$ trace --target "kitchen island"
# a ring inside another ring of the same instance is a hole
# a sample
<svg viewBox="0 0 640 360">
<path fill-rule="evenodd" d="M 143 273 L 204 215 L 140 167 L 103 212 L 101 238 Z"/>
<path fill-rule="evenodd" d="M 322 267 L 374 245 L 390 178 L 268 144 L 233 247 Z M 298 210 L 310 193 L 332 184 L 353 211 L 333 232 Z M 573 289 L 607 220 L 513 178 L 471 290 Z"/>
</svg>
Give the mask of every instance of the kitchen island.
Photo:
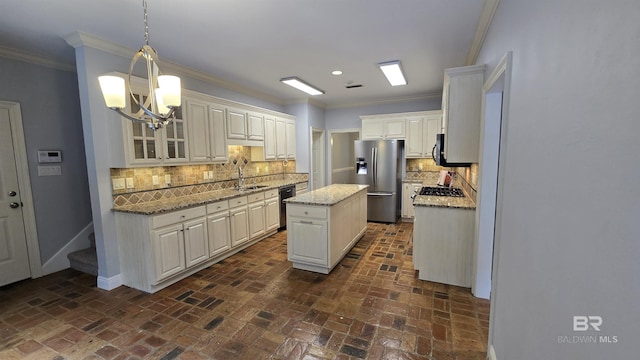
<svg viewBox="0 0 640 360">
<path fill-rule="evenodd" d="M 365 233 L 367 225 L 367 199 L 366 190 L 369 185 L 341 184 L 334 184 L 286 200 L 287 212 L 287 240 L 288 260 L 292 262 L 294 268 L 328 274 L 349 251 Z"/>
<path fill-rule="evenodd" d="M 415 214 L 413 241 L 413 257 L 414 267 L 418 272 L 419 279 L 471 288 L 472 270 L 473 238 L 475 219 L 475 204 L 468 197 L 436 196 L 429 196 L 419 195 L 414 198 Z"/>
</svg>

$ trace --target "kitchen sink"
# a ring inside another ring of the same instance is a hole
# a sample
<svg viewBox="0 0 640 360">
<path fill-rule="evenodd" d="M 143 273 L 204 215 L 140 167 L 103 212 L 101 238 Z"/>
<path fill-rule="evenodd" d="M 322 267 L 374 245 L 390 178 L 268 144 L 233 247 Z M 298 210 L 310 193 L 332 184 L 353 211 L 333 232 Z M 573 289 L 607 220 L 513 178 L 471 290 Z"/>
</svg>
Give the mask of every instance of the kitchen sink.
<svg viewBox="0 0 640 360">
<path fill-rule="evenodd" d="M 243 191 L 254 190 L 268 187 L 268 185 L 251 185 L 249 186 L 244 186 L 241 188 L 237 188 L 238 191 Z"/>
</svg>

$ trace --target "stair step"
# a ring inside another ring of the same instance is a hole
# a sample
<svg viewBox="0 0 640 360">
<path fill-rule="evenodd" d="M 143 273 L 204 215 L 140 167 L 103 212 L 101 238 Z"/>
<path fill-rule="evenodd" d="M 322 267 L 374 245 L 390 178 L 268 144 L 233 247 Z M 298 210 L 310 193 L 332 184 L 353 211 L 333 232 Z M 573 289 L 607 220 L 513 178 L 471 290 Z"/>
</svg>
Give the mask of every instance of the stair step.
<svg viewBox="0 0 640 360">
<path fill-rule="evenodd" d="M 97 256 L 95 247 L 91 247 L 86 249 L 81 250 L 70 253 L 67 256 L 70 262 L 70 267 L 76 270 L 89 274 L 96 276 L 98 275 L 98 269 Z"/>
</svg>

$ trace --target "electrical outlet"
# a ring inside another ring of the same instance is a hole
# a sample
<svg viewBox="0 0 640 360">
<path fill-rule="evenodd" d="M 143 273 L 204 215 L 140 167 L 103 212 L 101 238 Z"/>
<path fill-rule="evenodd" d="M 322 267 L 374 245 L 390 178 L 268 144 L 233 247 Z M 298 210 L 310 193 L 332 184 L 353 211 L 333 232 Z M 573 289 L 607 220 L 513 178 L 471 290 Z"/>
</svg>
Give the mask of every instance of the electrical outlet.
<svg viewBox="0 0 640 360">
<path fill-rule="evenodd" d="M 209 176 L 208 171 L 204 171 L 203 174 L 203 178 L 204 180 L 208 180 L 209 178 Z"/>
<path fill-rule="evenodd" d="M 210 179 L 214 179 L 214 175 L 213 171 L 208 171 L 209 180 Z"/>
<path fill-rule="evenodd" d="M 256 167 L 256 174 L 259 174 L 260 172 L 260 168 L 258 167 L 260 166 Z"/>
<path fill-rule="evenodd" d="M 157 175 L 153 175 L 152 178 L 152 184 L 155 185 L 159 185 L 159 177 Z"/>
<path fill-rule="evenodd" d="M 116 179 L 112 179 L 112 186 L 113 190 L 120 190 L 125 189 L 125 179 L 123 178 L 120 178 Z"/>
<path fill-rule="evenodd" d="M 171 176 L 172 175 L 168 174 L 166 175 L 165 176 L 165 183 L 167 184 L 171 184 Z"/>
<path fill-rule="evenodd" d="M 418 164 L 418 168 L 421 172 L 423 169 L 423 164 L 421 163 Z"/>
<path fill-rule="evenodd" d="M 134 188 L 134 183 L 133 178 L 126 178 L 126 187 L 129 189 Z"/>
</svg>

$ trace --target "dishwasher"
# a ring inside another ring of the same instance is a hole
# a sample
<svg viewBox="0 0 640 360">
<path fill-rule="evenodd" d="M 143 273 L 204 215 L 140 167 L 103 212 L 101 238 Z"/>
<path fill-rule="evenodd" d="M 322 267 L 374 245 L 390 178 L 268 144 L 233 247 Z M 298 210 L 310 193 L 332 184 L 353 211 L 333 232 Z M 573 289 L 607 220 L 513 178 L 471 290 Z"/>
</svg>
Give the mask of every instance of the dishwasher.
<svg viewBox="0 0 640 360">
<path fill-rule="evenodd" d="M 288 198 L 294 197 L 296 192 L 295 185 L 288 185 L 279 188 L 280 213 L 280 229 L 286 228 L 286 203 L 283 201 Z"/>
</svg>

